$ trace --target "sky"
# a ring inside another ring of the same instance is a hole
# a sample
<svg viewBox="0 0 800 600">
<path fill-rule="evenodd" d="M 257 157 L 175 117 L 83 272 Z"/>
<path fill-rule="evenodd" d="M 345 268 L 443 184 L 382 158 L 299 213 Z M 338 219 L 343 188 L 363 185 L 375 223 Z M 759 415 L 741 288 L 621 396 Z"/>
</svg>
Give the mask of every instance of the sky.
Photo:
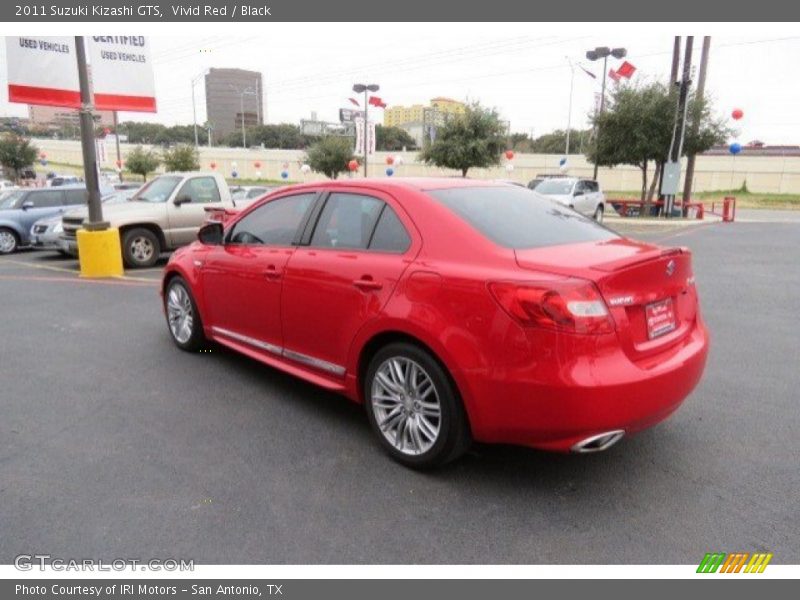
<svg viewBox="0 0 800 600">
<path fill-rule="evenodd" d="M 598 75 L 596 81 L 575 68 L 573 96 L 572 126 L 584 128 L 600 87 L 602 67 L 585 59 L 586 50 L 602 45 L 627 48 L 627 60 L 637 68 L 634 81 L 667 80 L 670 66 L 674 31 L 669 26 L 651 27 L 638 34 L 636 25 L 611 27 L 572 27 L 568 24 L 439 24 L 415 23 L 354 24 L 344 23 L 316 24 L 285 23 L 235 29 L 206 27 L 195 35 L 166 36 L 162 27 L 149 36 L 152 42 L 158 113 L 120 113 L 120 120 L 144 120 L 171 124 L 192 122 L 191 78 L 210 67 L 235 67 L 260 71 L 264 76 L 266 121 L 296 123 L 316 112 L 321 120 L 337 121 L 339 108 L 348 106 L 353 82 L 376 83 L 382 87 L 378 95 L 389 105 L 423 103 L 438 95 L 495 106 L 514 131 L 538 136 L 567 126 L 571 73 L 568 58 Z M 758 139 L 770 144 L 800 144 L 800 89 L 794 76 L 800 54 L 800 37 L 788 28 L 754 25 L 744 33 L 712 35 L 707 87 L 717 113 L 728 117 L 734 108 L 741 108 L 746 116 L 735 124 L 739 132 L 734 138 L 743 143 Z M 8 103 L 5 46 L 0 47 L 0 116 L 27 116 L 27 106 Z M 196 89 L 199 124 L 206 120 L 202 79 Z M 698 64 L 702 37 L 695 37 L 694 65 Z"/>
</svg>

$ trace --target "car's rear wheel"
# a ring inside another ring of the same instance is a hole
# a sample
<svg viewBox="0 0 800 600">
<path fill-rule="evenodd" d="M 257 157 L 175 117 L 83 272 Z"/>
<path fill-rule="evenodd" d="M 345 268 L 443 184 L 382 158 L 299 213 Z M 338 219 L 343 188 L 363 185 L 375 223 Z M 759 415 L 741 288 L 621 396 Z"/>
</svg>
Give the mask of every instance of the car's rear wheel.
<svg viewBox="0 0 800 600">
<path fill-rule="evenodd" d="M 196 351 L 203 347 L 206 343 L 201 320 L 194 300 L 189 287 L 185 280 L 179 276 L 175 276 L 169 282 L 166 288 L 164 296 L 165 310 L 168 327 L 173 340 L 178 347 L 187 351 Z"/>
<path fill-rule="evenodd" d="M 603 205 L 598 205 L 595 210 L 593 217 L 596 222 L 601 223 L 603 222 L 604 214 L 604 209 Z"/>
<path fill-rule="evenodd" d="M 123 234 L 122 245 L 123 258 L 126 265 L 131 268 L 141 268 L 153 266 L 159 258 L 161 251 L 161 245 L 158 237 L 153 231 L 143 228 L 134 228 L 127 231 Z"/>
<path fill-rule="evenodd" d="M 0 228 L 0 254 L 10 254 L 16 251 L 19 244 L 19 240 L 16 233 L 12 230 L 7 228 Z"/>
<path fill-rule="evenodd" d="M 458 457 L 469 447 L 471 440 L 468 422 L 457 389 L 444 369 L 428 352 L 413 344 L 399 342 L 390 344 L 379 350 L 370 362 L 364 381 L 364 396 L 369 420 L 382 446 L 396 460 L 413 468 L 428 468 L 441 465 Z"/>
</svg>

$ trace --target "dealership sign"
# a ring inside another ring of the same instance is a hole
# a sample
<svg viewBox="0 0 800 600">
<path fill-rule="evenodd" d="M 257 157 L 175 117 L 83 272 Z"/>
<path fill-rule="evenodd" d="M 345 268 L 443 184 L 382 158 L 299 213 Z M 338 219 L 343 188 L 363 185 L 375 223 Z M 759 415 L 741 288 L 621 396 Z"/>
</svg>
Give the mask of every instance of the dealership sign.
<svg viewBox="0 0 800 600">
<path fill-rule="evenodd" d="M 80 108 L 80 93 L 74 37 L 6 36 L 9 102 Z M 156 112 L 156 106 L 152 64 L 148 42 L 144 36 L 95 36 L 90 39 L 88 52 L 94 96 L 94 105 L 97 110 Z"/>
</svg>

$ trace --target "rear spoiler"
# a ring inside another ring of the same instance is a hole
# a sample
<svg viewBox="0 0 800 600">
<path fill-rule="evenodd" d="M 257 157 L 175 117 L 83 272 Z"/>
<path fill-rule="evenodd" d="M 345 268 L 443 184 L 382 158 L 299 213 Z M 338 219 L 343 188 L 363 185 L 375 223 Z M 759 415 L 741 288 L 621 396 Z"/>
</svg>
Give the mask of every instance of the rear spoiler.
<svg viewBox="0 0 800 600">
<path fill-rule="evenodd" d="M 620 270 L 654 260 L 671 256 L 675 256 L 684 254 L 691 255 L 691 251 L 685 247 L 670 247 L 672 248 L 656 249 L 638 254 L 628 258 L 592 265 L 591 269 L 607 272 L 611 272 Z"/>
</svg>

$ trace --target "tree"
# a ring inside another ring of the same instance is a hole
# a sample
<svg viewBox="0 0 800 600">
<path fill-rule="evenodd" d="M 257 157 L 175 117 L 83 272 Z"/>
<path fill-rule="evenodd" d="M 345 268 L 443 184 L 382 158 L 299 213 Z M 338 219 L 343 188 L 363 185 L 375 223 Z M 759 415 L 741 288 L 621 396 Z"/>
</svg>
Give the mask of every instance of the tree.
<svg viewBox="0 0 800 600">
<path fill-rule="evenodd" d="M 566 130 L 560 129 L 540 136 L 531 141 L 531 151 L 536 153 L 551 154 L 557 154 L 564 155 L 566 148 Z M 589 138 L 590 131 L 585 131 L 574 129 L 570 129 L 570 153 L 580 153 L 582 148 L 582 141 Z"/>
<path fill-rule="evenodd" d="M 642 86 L 620 85 L 612 93 L 608 108 L 604 113 L 596 115 L 593 120 L 598 134 L 592 142 L 588 154 L 589 161 L 599 165 L 611 167 L 622 164 L 637 166 L 642 171 L 641 200 L 649 200 L 654 192 L 659 173 L 667 160 L 671 143 L 676 109 L 676 96 L 660 83 L 652 83 Z M 725 140 L 730 133 L 724 121 L 714 119 L 708 103 L 691 96 L 688 103 L 690 114 L 700 115 L 699 125 L 696 135 L 687 128 L 683 151 L 683 156 L 688 152 L 700 153 Z M 653 161 L 656 165 L 651 188 L 648 194 L 648 167 Z"/>
<path fill-rule="evenodd" d="M 381 125 L 376 125 L 375 131 L 376 139 L 376 149 L 380 151 L 400 151 L 404 149 L 416 149 L 416 142 L 406 130 L 398 127 L 389 127 Z"/>
<path fill-rule="evenodd" d="M 10 171 L 15 181 L 19 176 L 19 172 L 23 169 L 32 165 L 36 159 L 38 152 L 37 147 L 31 144 L 30 140 L 26 138 L 13 133 L 7 133 L 0 136 L 0 165 L 6 170 Z"/>
<path fill-rule="evenodd" d="M 162 163 L 158 153 L 152 150 L 146 150 L 141 146 L 136 146 L 128 155 L 126 161 L 127 170 L 133 173 L 142 175 L 144 181 L 146 181 L 147 174 L 153 171 Z"/>
<path fill-rule="evenodd" d="M 332 179 L 336 179 L 340 173 L 345 172 L 348 168 L 348 163 L 354 158 L 351 138 L 332 136 L 325 136 L 309 148 L 305 161 L 314 171 L 322 173 Z"/>
<path fill-rule="evenodd" d="M 435 141 L 424 149 L 420 156 L 424 162 L 441 167 L 460 170 L 464 178 L 469 169 L 474 167 L 483 168 L 499 164 L 501 154 L 505 148 L 506 136 L 506 127 L 500 120 L 496 110 L 482 107 L 477 103 L 468 106 L 463 114 L 456 115 L 443 126 L 438 129 Z"/>
<path fill-rule="evenodd" d="M 163 162 L 167 171 L 194 171 L 200 169 L 199 153 L 195 147 L 187 144 L 180 144 L 166 150 L 162 154 Z"/>
</svg>

